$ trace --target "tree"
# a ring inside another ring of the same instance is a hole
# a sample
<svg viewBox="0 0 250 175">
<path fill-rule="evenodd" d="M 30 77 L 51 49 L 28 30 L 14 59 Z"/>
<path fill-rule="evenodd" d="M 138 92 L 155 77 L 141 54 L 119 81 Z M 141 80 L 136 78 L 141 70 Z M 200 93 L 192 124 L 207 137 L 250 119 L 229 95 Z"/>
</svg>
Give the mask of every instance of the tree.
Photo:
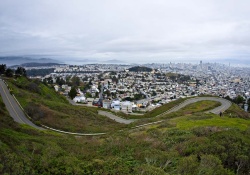
<svg viewBox="0 0 250 175">
<path fill-rule="evenodd" d="M 228 96 L 226 96 L 225 99 L 229 100 L 230 101 L 234 101 Z"/>
<path fill-rule="evenodd" d="M 1 64 L 0 67 L 0 74 L 4 74 L 6 70 L 6 64 Z"/>
<path fill-rule="evenodd" d="M 90 92 L 86 92 L 85 96 L 87 97 L 85 98 L 91 98 L 92 96 Z"/>
<path fill-rule="evenodd" d="M 111 96 L 110 90 L 107 90 L 103 93 L 108 95 L 107 96 L 107 97 Z"/>
<path fill-rule="evenodd" d="M 51 84 L 53 84 L 53 78 L 51 77 L 48 78 L 48 83 Z"/>
<path fill-rule="evenodd" d="M 71 99 L 73 99 L 77 94 L 76 88 L 74 87 L 73 86 L 68 94 Z"/>
<path fill-rule="evenodd" d="M 197 174 L 197 169 L 199 165 L 197 158 L 195 155 L 190 155 L 192 156 L 182 158 L 179 162 L 178 168 L 178 172 L 181 174 Z"/>
<path fill-rule="evenodd" d="M 15 72 L 16 76 L 17 75 L 25 76 L 26 78 L 26 72 L 25 68 L 21 67 L 18 67 Z"/>
<path fill-rule="evenodd" d="M 240 155 L 236 157 L 236 161 L 237 160 L 235 163 L 237 167 L 236 172 L 237 175 L 238 175 L 241 169 L 245 167 L 244 166 L 248 164 L 248 156 L 244 155 Z"/>
<path fill-rule="evenodd" d="M 57 77 L 56 79 L 56 83 L 61 86 L 62 85 L 66 83 L 62 78 Z"/>
<path fill-rule="evenodd" d="M 117 84 L 119 80 L 117 80 L 119 79 L 115 76 L 112 77 L 112 82 Z"/>
<path fill-rule="evenodd" d="M 95 94 L 96 99 L 99 95 L 99 93 L 97 91 Z"/>
<path fill-rule="evenodd" d="M 250 111 L 250 97 L 247 102 L 247 103 L 249 107 L 248 106 L 248 111 Z"/>
<path fill-rule="evenodd" d="M 154 91 L 152 91 L 152 96 L 156 96 L 158 94 Z"/>
<path fill-rule="evenodd" d="M 9 68 L 5 71 L 5 75 L 8 77 L 12 77 L 13 75 L 13 70 Z"/>
<path fill-rule="evenodd" d="M 80 84 L 80 78 L 76 76 L 73 76 L 71 80 L 72 81 L 72 85 L 75 86 L 79 86 Z"/>
<path fill-rule="evenodd" d="M 235 103 L 238 104 L 243 103 L 244 99 L 242 96 L 238 95 L 235 100 Z"/>
</svg>

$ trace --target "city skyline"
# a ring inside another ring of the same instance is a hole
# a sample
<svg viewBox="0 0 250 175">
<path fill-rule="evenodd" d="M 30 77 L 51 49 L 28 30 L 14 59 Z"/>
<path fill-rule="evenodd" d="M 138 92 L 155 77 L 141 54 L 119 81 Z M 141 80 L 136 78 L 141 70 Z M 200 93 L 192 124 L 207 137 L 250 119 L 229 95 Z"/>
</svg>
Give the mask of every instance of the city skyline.
<svg viewBox="0 0 250 175">
<path fill-rule="evenodd" d="M 249 19 L 250 13 L 249 8 L 250 2 L 245 0 L 235 1 L 231 0 L 227 1 L 200 1 L 196 0 L 180 1 L 165 1 L 161 0 L 153 1 L 116 1 L 112 0 L 102 1 L 50 1 L 37 1 L 25 0 L 23 1 L 11 0 L 4 2 L 0 2 L 0 56 L 25 56 L 41 58 L 43 57 L 54 58 L 67 63 L 72 62 L 82 64 L 84 60 L 96 61 L 119 60 L 130 63 L 171 62 L 194 62 L 198 63 L 201 59 L 205 62 L 220 62 L 236 64 L 247 64 L 250 53 L 249 49 L 250 38 L 248 34 L 250 30 L 250 24 Z"/>
</svg>

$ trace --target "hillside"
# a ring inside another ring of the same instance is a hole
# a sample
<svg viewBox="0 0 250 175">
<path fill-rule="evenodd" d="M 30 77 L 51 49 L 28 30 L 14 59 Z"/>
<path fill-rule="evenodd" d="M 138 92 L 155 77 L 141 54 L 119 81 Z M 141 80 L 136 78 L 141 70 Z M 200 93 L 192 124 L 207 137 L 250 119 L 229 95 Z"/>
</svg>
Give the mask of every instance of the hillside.
<svg viewBox="0 0 250 175">
<path fill-rule="evenodd" d="M 30 57 L 16 56 L 7 56 L 3 57 L 4 56 L 0 57 L 0 60 L 1 64 L 6 64 L 8 66 L 18 65 L 26 63 L 61 63 L 61 61 L 55 60 L 56 59 L 44 58 L 40 58 L 38 59 Z"/>
<path fill-rule="evenodd" d="M 18 65 L 10 66 L 14 68 L 19 66 L 24 67 L 49 67 L 61 65 L 63 65 L 65 64 L 53 63 L 48 62 L 50 63 L 41 63 L 31 62 L 29 63 L 25 63 Z"/>
<path fill-rule="evenodd" d="M 13 79 L 7 80 L 9 86 L 12 90 L 18 100 L 23 107 L 26 113 L 32 118 L 35 123 L 39 124 L 43 124 L 47 126 L 66 131 L 77 132 L 87 132 L 91 133 L 102 132 L 106 132 L 111 131 L 118 128 L 122 128 L 124 126 L 122 124 L 118 124 L 114 121 L 105 117 L 101 116 L 97 114 L 97 108 L 92 107 L 89 108 L 81 106 L 73 106 L 69 104 L 65 97 L 55 92 L 53 87 L 47 86 L 36 80 L 30 81 L 26 78 L 20 77 L 15 80 Z"/>
<path fill-rule="evenodd" d="M 141 66 L 137 66 L 129 68 L 129 71 L 134 72 L 151 72 L 152 70 L 152 69 L 147 67 Z"/>
<path fill-rule="evenodd" d="M 15 80 L 8 80 L 11 87 L 23 106 L 27 108 L 36 106 L 39 109 L 43 109 L 51 114 L 36 122 L 47 122 L 55 127 L 62 127 L 62 129 L 85 131 L 91 132 L 100 131 L 108 131 L 109 134 L 102 136 L 92 136 L 76 137 L 60 134 L 50 131 L 39 131 L 24 125 L 19 125 L 13 122 L 0 97 L 0 174 L 89 174 L 173 174 L 248 174 L 250 167 L 250 124 L 249 115 L 234 105 L 221 117 L 213 114 L 206 114 L 201 111 L 218 104 L 204 101 L 192 104 L 179 111 L 160 117 L 163 122 L 145 127 L 134 129 L 115 123 L 109 120 L 107 121 L 96 113 L 96 108 L 87 108 L 76 106 L 71 106 L 64 97 L 58 95 L 49 87 L 34 81 L 30 81 L 23 78 Z M 81 118 L 75 123 L 85 123 L 81 127 L 71 122 L 78 118 Z M 37 88 L 28 89 L 33 86 Z M 117 131 L 121 129 L 122 127 L 124 131 Z M 156 111 L 151 115 L 156 115 Z M 36 86 L 30 83 L 36 83 Z M 40 117 L 36 115 L 32 117 Z"/>
</svg>

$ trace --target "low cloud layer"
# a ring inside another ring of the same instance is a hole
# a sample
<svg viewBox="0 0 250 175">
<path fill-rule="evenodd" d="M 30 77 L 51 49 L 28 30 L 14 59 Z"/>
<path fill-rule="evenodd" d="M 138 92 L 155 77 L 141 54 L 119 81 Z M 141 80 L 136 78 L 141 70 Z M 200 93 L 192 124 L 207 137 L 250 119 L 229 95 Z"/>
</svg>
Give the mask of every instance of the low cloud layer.
<svg viewBox="0 0 250 175">
<path fill-rule="evenodd" d="M 73 58 L 77 60 L 86 59 L 98 59 L 102 60 L 113 59 L 117 59 L 132 62 L 136 60 L 146 62 L 162 62 L 172 60 L 178 60 L 223 59 L 232 58 L 240 60 L 248 60 L 250 53 L 249 49 L 250 41 L 250 1 L 244 0 L 223 0 L 219 1 L 213 0 L 187 0 L 183 1 L 153 0 L 146 1 L 140 0 L 128 0 L 124 1 L 106 0 L 101 1 L 97 0 L 74 0 L 70 1 L 64 0 L 40 0 L 36 1 L 28 0 L 9 0 L 0 2 L 0 56 L 13 55 L 49 55 L 64 59 Z"/>
</svg>

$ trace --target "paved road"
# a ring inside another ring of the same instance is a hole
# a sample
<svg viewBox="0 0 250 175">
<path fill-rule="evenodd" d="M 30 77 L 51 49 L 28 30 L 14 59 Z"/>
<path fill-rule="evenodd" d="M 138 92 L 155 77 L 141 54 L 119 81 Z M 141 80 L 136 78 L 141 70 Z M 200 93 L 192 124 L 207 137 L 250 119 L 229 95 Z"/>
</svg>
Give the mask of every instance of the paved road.
<svg viewBox="0 0 250 175">
<path fill-rule="evenodd" d="M 175 112 L 188 105 L 193 103 L 206 100 L 211 101 L 216 101 L 221 103 L 221 105 L 211 110 L 205 112 L 208 112 L 206 113 L 212 112 L 210 113 L 218 114 L 226 110 L 231 106 L 231 102 L 227 100 L 222 98 L 212 97 L 195 97 L 197 98 L 192 98 L 187 100 L 180 104 L 161 114 L 157 116 L 155 117 L 157 117 L 174 112 Z M 101 111 L 98 111 L 99 114 L 107 117 L 111 119 L 116 121 L 117 122 L 125 124 L 129 124 L 135 121 L 137 121 L 132 119 L 129 120 L 121 118 L 109 112 L 103 111 L 99 110 Z"/>
<path fill-rule="evenodd" d="M 8 110 L 10 115 L 14 120 L 15 121 L 21 124 L 26 124 L 31 126 L 35 128 L 40 130 L 44 130 L 44 128 L 37 126 L 30 121 L 26 116 L 16 101 L 11 94 L 10 94 L 8 89 L 6 85 L 2 79 L 0 79 L 0 93 L 7 109 Z"/>
<path fill-rule="evenodd" d="M 137 120 L 133 119 L 129 119 L 129 120 L 121 118 L 109 112 L 104 111 L 100 110 L 99 109 L 98 114 L 101 115 L 105 116 L 111 119 L 116 121 L 116 122 L 125 124 L 129 124 Z"/>
<path fill-rule="evenodd" d="M 225 99 L 216 97 L 195 97 L 197 98 L 193 98 L 185 100 L 185 101 L 178 105 L 163 113 L 157 116 L 157 117 L 174 112 L 175 112 L 188 105 L 193 103 L 206 100 L 209 101 L 216 101 L 221 103 L 221 106 L 219 106 L 211 110 L 207 111 L 207 113 L 212 112 L 210 113 L 219 114 L 219 113 L 224 111 L 226 110 L 231 106 L 231 102 Z"/>
<path fill-rule="evenodd" d="M 193 98 L 185 100 L 185 101 L 178 105 L 163 113 L 155 117 L 159 117 L 163 115 L 178 111 L 179 110 L 190 104 L 195 103 L 201 101 L 206 101 L 204 100 L 211 101 L 216 101 L 221 103 L 221 105 L 211 110 L 205 112 L 208 113 L 212 112 L 210 113 L 218 114 L 226 110 L 231 106 L 231 102 L 225 99 L 216 97 L 195 97 L 197 98 Z M 129 120 L 121 118 L 109 112 L 103 111 L 99 110 L 101 111 L 98 111 L 99 114 L 110 118 L 111 119 L 116 121 L 117 122 L 125 124 L 129 124 L 137 120 L 133 119 L 135 120 L 131 119 Z M 147 125 L 146 123 L 145 125 Z"/>
<path fill-rule="evenodd" d="M 44 130 L 44 128 L 37 126 L 30 121 L 26 116 L 22 110 L 17 102 L 9 92 L 9 91 L 6 85 L 3 81 L 4 80 L 0 79 L 0 93 L 2 97 L 4 103 L 12 118 L 17 122 L 21 124 L 26 124 L 40 130 Z M 180 104 L 161 114 L 155 117 L 163 116 L 162 115 L 177 111 L 186 106 L 192 103 L 194 103 L 200 101 L 208 100 L 213 101 L 217 101 L 221 103 L 221 106 L 215 108 L 206 112 L 217 114 L 226 110 L 231 106 L 231 102 L 222 98 L 212 97 L 195 97 L 197 98 L 192 98 L 185 101 Z M 129 124 L 137 120 L 134 119 L 133 121 L 133 119 L 127 120 L 119 117 L 109 112 L 99 110 L 98 113 L 107 117 L 120 123 Z M 58 130 L 44 126 L 45 128 L 59 132 L 68 134 L 79 135 L 102 135 L 106 133 L 92 133 L 88 134 L 80 133 L 74 133 Z M 152 123 L 141 125 L 136 127 L 139 127 L 144 126 L 152 124 Z M 70 101 L 72 105 L 77 105 L 77 104 L 69 100 Z M 157 122 L 161 122 L 163 121 L 159 121 Z"/>
</svg>

